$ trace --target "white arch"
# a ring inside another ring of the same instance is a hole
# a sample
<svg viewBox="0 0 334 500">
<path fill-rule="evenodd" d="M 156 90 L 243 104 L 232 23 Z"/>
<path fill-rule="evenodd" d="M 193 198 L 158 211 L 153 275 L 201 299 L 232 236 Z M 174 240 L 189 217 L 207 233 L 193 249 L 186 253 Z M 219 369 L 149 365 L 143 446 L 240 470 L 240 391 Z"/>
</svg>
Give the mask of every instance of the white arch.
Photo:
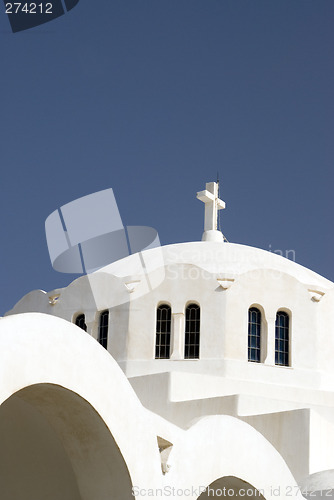
<svg viewBox="0 0 334 500">
<path fill-rule="evenodd" d="M 34 403 L 38 410 L 44 411 L 56 429 L 58 425 L 51 420 L 54 401 L 60 401 L 60 407 L 66 399 L 73 413 L 73 419 L 84 417 L 86 422 L 92 422 L 101 437 L 105 427 L 109 429 L 111 437 L 120 451 L 128 470 L 132 485 L 146 492 L 151 491 L 156 496 L 154 492 L 166 486 L 181 490 L 198 486 L 208 486 L 218 479 L 228 476 L 238 478 L 261 491 L 265 490 L 264 498 L 268 499 L 287 498 L 287 488 L 297 486 L 286 464 L 278 452 L 262 435 L 249 425 L 232 417 L 224 416 L 204 417 L 187 430 L 183 431 L 143 408 L 122 371 L 110 355 L 89 335 L 74 325 L 62 319 L 36 313 L 28 313 L 0 319 L 0 380 L 4 381 L 0 387 L 0 403 L 11 403 L 11 396 L 21 398 L 22 402 Z M 157 444 L 157 434 L 174 444 L 169 459 L 170 471 L 162 476 L 160 457 Z M 97 500 L 91 496 L 86 495 L 80 490 L 80 500 Z M 68 456 L 71 460 L 71 439 L 67 443 Z M 186 496 L 195 500 L 199 496 L 195 492 Z M 78 484 L 84 484 L 85 477 L 78 478 Z M 45 409 L 45 401 L 51 401 L 49 409 Z M 271 490 L 280 487 L 279 495 Z M 301 494 L 296 494 L 295 499 L 302 499 Z M 171 496 L 166 489 L 166 498 Z"/>
<path fill-rule="evenodd" d="M 302 500 L 303 496 L 297 491 L 298 487 L 287 465 L 275 448 L 257 431 L 249 425 L 233 417 L 227 416 L 211 416 L 200 419 L 186 432 L 181 447 L 175 447 L 171 455 L 171 480 L 178 484 L 178 488 L 185 489 L 192 487 L 206 487 L 222 477 L 236 477 L 260 491 L 264 490 L 264 496 L 267 500 L 281 498 L 286 499 L 291 488 L 293 492 L 294 498 Z M 186 464 L 191 456 L 191 463 L 182 468 L 182 475 L 178 471 L 180 464 Z M 195 500 L 198 496 L 194 495 L 190 497 Z"/>
<path fill-rule="evenodd" d="M 155 434 L 150 425 L 149 413 L 142 406 L 120 368 L 110 355 L 93 338 L 73 324 L 61 319 L 38 313 L 27 313 L 3 318 L 0 322 L 0 380 L 4 381 L 0 387 L 0 404 L 7 401 L 14 395 L 30 401 L 38 399 L 38 387 L 50 394 L 50 387 L 62 389 L 73 395 L 69 399 L 74 416 L 75 410 L 75 394 L 100 416 L 101 420 L 109 430 L 124 459 L 133 485 L 141 483 L 145 489 L 161 481 L 160 458 Z M 145 466 L 148 460 L 151 467 Z"/>
</svg>

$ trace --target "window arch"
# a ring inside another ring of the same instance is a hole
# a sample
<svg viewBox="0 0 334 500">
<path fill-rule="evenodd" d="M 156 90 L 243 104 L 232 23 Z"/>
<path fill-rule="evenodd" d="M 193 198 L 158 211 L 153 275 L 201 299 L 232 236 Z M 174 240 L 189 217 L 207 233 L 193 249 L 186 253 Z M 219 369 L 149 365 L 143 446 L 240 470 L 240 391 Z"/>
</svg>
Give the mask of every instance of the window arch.
<svg viewBox="0 0 334 500">
<path fill-rule="evenodd" d="M 171 328 L 171 307 L 166 304 L 161 304 L 157 309 L 156 334 L 155 357 L 157 359 L 169 359 L 170 357 Z"/>
<path fill-rule="evenodd" d="M 196 304 L 192 303 L 187 306 L 186 311 L 185 336 L 185 351 L 184 353 L 185 359 L 199 359 L 200 335 L 200 307 Z"/>
<path fill-rule="evenodd" d="M 248 311 L 248 361 L 253 362 L 261 362 L 261 312 L 257 307 L 251 307 Z"/>
<path fill-rule="evenodd" d="M 79 314 L 76 318 L 75 323 L 78 327 L 82 329 L 86 332 L 87 332 L 87 326 L 85 322 L 85 314 Z"/>
<path fill-rule="evenodd" d="M 106 349 L 107 349 L 108 337 L 109 315 L 109 310 L 105 310 L 100 313 L 99 323 L 98 336 L 98 342 Z"/>
<path fill-rule="evenodd" d="M 275 364 L 282 366 L 289 366 L 289 336 L 290 338 L 289 325 L 290 319 L 288 314 L 283 311 L 278 311 L 276 315 L 275 330 Z"/>
</svg>

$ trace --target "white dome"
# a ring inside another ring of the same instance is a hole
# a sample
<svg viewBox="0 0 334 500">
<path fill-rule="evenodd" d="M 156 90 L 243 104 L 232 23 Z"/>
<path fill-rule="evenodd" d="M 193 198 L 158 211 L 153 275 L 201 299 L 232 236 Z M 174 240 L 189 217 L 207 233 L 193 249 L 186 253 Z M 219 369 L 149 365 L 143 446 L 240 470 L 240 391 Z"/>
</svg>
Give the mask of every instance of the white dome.
<svg viewBox="0 0 334 500">
<path fill-rule="evenodd" d="M 163 247 L 156 248 L 145 251 L 141 254 L 149 271 L 173 264 L 187 264 L 194 265 L 208 272 L 226 275 L 238 276 L 248 272 L 261 269 L 288 274 L 305 284 L 322 288 L 328 290 L 334 287 L 333 283 L 320 275 L 288 259 L 274 253 L 257 248 L 239 244 L 207 241 L 167 245 Z M 142 261 L 138 258 L 139 254 L 134 254 L 105 267 L 102 271 L 119 276 L 142 274 Z"/>
</svg>

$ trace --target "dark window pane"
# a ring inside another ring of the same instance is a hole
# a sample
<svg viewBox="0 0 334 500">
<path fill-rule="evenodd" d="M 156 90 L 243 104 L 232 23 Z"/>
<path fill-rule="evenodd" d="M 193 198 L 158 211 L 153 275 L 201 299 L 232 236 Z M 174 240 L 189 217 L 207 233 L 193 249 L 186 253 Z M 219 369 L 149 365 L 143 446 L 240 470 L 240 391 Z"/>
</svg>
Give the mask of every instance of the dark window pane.
<svg viewBox="0 0 334 500">
<path fill-rule="evenodd" d="M 278 311 L 276 316 L 275 335 L 275 364 L 283 366 L 289 366 L 289 318 L 288 314 L 283 311 Z"/>
<path fill-rule="evenodd" d="M 101 311 L 99 323 L 98 340 L 101 345 L 105 348 L 107 349 L 108 337 L 109 316 L 109 311 L 107 310 L 102 312 Z"/>
<path fill-rule="evenodd" d="M 85 331 L 87 331 L 87 326 L 85 322 L 85 315 L 83 314 L 79 314 L 81 315 L 78 315 L 75 321 L 75 324 L 79 327 Z"/>
<path fill-rule="evenodd" d="M 186 314 L 185 337 L 185 359 L 199 359 L 200 334 L 200 307 L 196 304 L 190 304 L 186 309 Z"/>
<path fill-rule="evenodd" d="M 250 308 L 248 312 L 248 346 L 249 348 L 248 353 L 248 361 L 260 362 L 261 358 L 261 353 L 260 349 L 261 345 L 261 312 L 256 308 Z"/>
<path fill-rule="evenodd" d="M 162 305 L 157 308 L 156 340 L 156 346 L 155 355 L 156 359 L 169 359 L 170 355 L 170 346 L 171 334 L 170 336 L 171 328 L 171 308 L 167 305 Z"/>
</svg>

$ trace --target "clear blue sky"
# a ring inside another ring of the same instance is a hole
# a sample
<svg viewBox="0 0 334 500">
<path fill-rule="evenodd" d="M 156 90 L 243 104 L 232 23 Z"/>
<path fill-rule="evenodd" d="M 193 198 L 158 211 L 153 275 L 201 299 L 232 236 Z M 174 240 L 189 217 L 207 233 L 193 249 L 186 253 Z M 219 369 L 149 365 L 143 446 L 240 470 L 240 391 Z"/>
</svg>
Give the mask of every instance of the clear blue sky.
<svg viewBox="0 0 334 500">
<path fill-rule="evenodd" d="M 157 228 L 162 244 L 200 240 L 203 228 L 203 205 L 194 195 L 220 172 L 221 194 L 227 205 L 221 216 L 222 230 L 230 241 L 268 249 L 295 250 L 297 262 L 334 281 L 333 191 L 334 169 L 334 1 L 329 0 L 81 0 L 72 12 L 33 30 L 12 34 L 2 3 L 0 11 L 1 97 L 0 119 L 1 259 L 0 314 L 11 308 L 23 295 L 33 289 L 49 290 L 67 285 L 74 277 L 53 271 L 49 259 L 44 232 L 44 221 L 49 214 L 63 204 L 84 195 L 109 187 L 114 189 L 124 223 L 128 225 L 148 225 Z"/>
</svg>

